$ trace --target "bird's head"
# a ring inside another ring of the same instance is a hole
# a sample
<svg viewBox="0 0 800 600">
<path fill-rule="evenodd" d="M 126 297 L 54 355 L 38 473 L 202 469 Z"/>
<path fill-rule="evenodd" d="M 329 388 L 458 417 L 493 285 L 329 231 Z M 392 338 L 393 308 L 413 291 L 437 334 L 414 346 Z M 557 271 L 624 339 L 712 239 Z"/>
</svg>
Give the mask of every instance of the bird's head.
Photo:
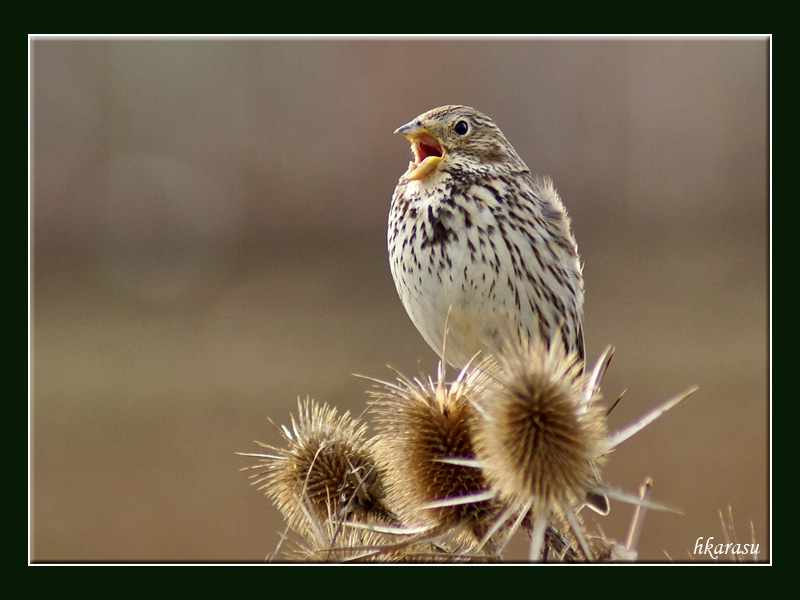
<svg viewBox="0 0 800 600">
<path fill-rule="evenodd" d="M 405 136 L 411 143 L 414 156 L 403 178 L 411 180 L 423 180 L 441 170 L 450 171 L 466 170 L 478 173 L 498 169 L 514 172 L 527 171 L 527 167 L 500 130 L 490 118 L 476 110 L 465 106 L 450 105 L 437 108 L 424 113 L 395 131 Z"/>
</svg>

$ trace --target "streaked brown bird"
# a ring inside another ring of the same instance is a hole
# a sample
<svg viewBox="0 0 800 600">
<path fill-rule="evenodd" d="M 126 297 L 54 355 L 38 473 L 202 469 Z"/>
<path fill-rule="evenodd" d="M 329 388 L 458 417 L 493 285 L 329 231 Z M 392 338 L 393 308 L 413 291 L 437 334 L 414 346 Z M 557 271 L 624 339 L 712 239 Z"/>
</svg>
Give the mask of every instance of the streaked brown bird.
<svg viewBox="0 0 800 600">
<path fill-rule="evenodd" d="M 449 105 L 429 110 L 396 130 L 410 141 L 414 157 L 395 189 L 389 214 L 388 239 L 391 272 L 404 307 L 425 340 L 445 360 L 457 368 L 464 368 L 480 351 L 494 356 L 509 344 L 522 347 L 542 341 L 548 349 L 561 344 L 565 357 L 576 356 L 582 371 L 584 362 L 583 317 L 584 290 L 582 268 L 567 212 L 549 177 L 534 176 L 492 119 L 468 106 Z M 608 513 L 608 501 L 601 493 L 588 493 L 587 504 L 602 514 Z"/>
<path fill-rule="evenodd" d="M 492 119 L 472 108 L 463 106 L 444 106 L 426 112 L 395 131 L 410 140 L 414 157 L 394 191 L 389 218 L 388 237 L 391 270 L 402 304 L 427 343 L 450 364 L 461 369 L 480 351 L 492 353 L 514 338 L 563 345 L 564 350 L 584 361 L 582 269 L 567 213 L 549 178 L 534 176 Z M 443 351 L 446 325 L 449 331 Z"/>
</svg>

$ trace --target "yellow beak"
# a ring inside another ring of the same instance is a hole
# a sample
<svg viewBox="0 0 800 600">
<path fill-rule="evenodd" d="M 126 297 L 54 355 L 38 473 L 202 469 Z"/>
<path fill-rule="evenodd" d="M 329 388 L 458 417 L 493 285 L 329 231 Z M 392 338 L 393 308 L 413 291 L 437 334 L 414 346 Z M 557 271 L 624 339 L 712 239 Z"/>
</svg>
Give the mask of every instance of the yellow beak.
<svg viewBox="0 0 800 600">
<path fill-rule="evenodd" d="M 403 135 L 412 143 L 412 147 L 416 160 L 410 162 L 408 170 L 403 177 L 409 180 L 422 180 L 434 173 L 446 154 L 438 139 L 418 123 L 411 122 L 399 128 L 395 132 Z"/>
</svg>

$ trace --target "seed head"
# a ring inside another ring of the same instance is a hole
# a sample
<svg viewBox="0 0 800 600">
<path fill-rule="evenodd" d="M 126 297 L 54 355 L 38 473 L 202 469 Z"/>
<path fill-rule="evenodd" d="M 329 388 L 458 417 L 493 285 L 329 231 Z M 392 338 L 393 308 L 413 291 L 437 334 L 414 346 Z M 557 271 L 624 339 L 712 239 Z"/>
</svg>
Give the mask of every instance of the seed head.
<svg viewBox="0 0 800 600">
<path fill-rule="evenodd" d="M 366 426 L 351 418 L 348 411 L 339 417 L 336 409 L 307 398 L 298 402 L 298 415 L 291 417 L 291 429 L 285 427 L 278 428 L 287 445 L 283 449 L 257 442 L 261 446 L 269 450 L 270 454 L 246 454 L 259 459 L 259 464 L 244 468 L 257 471 L 251 476 L 255 485 L 273 500 L 291 528 L 302 535 L 309 535 L 329 520 L 337 523 L 349 518 L 384 521 L 391 519 L 382 502 L 382 490 L 381 475 L 376 464 L 372 442 L 366 439 Z"/>
<path fill-rule="evenodd" d="M 372 410 L 378 430 L 377 443 L 378 460 L 385 467 L 388 503 L 404 524 L 429 530 L 453 530 L 460 542 L 470 543 L 480 538 L 497 509 L 482 472 L 474 463 L 473 433 L 477 414 L 468 396 L 469 390 L 462 376 L 451 384 L 445 384 L 441 366 L 438 380 L 409 379 L 399 374 L 397 383 L 383 383 L 371 393 L 374 399 Z"/>
<path fill-rule="evenodd" d="M 595 464 L 601 457 L 606 431 L 605 413 L 596 403 L 591 390 L 587 391 L 587 379 L 582 373 L 581 362 L 573 355 L 565 355 L 562 348 L 556 344 L 549 350 L 539 345 L 523 343 L 512 347 L 484 361 L 476 376 L 482 383 L 478 404 L 483 418 L 476 432 L 477 454 L 486 476 L 503 501 L 521 508 L 532 500 L 535 507 L 551 509 L 564 505 L 576 506 L 582 504 L 588 492 L 598 486 Z"/>
</svg>

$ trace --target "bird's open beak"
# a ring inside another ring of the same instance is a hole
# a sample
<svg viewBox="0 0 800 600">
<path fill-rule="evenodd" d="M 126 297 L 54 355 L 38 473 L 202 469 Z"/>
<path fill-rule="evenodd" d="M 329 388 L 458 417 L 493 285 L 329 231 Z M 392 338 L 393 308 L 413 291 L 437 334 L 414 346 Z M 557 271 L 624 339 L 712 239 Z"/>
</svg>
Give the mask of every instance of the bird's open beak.
<svg viewBox="0 0 800 600">
<path fill-rule="evenodd" d="M 410 162 L 408 170 L 403 177 L 410 180 L 423 180 L 434 172 L 444 157 L 444 149 L 437 138 L 416 122 L 412 121 L 394 131 L 403 135 L 412 143 L 415 160 Z"/>
</svg>

